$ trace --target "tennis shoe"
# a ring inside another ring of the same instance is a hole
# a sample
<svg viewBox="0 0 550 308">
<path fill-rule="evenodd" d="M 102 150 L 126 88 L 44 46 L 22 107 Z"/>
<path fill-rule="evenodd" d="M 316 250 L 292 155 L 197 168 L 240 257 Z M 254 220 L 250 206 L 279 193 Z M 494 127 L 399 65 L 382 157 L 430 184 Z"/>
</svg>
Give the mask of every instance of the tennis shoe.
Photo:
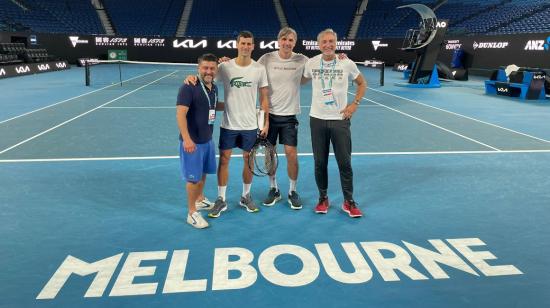
<svg viewBox="0 0 550 308">
<path fill-rule="evenodd" d="M 292 191 L 288 196 L 288 203 L 290 204 L 290 208 L 294 210 L 297 210 L 302 209 L 302 202 L 299 196 L 296 191 Z"/>
<path fill-rule="evenodd" d="M 329 205 L 329 201 L 327 196 L 325 196 L 319 198 L 319 201 L 315 208 L 315 212 L 319 214 L 326 214 L 328 211 Z"/>
<path fill-rule="evenodd" d="M 268 206 L 273 206 L 276 202 L 280 201 L 282 197 L 280 192 L 277 188 L 273 187 L 269 190 L 268 195 L 264 201 L 263 200 L 263 205 Z"/>
<path fill-rule="evenodd" d="M 362 213 L 357 206 L 356 202 L 353 200 L 345 200 L 342 206 L 342 210 L 347 213 L 348 213 L 349 216 L 353 218 L 357 218 L 362 216 Z"/>
<path fill-rule="evenodd" d="M 205 197 L 203 200 L 197 201 L 195 203 L 196 209 L 199 210 L 209 210 L 213 208 L 214 204 L 215 203 L 211 201 Z"/>
<path fill-rule="evenodd" d="M 187 216 L 187 223 L 196 228 L 201 229 L 206 228 L 210 225 L 206 221 L 198 211 L 197 211 L 192 214 Z"/>
<path fill-rule="evenodd" d="M 260 211 L 252 199 L 252 198 L 249 192 L 248 194 L 240 199 L 240 206 L 244 207 L 248 212 L 253 213 Z"/>
<path fill-rule="evenodd" d="M 227 203 L 221 198 L 223 197 L 218 197 L 215 202 L 213 208 L 209 211 L 208 216 L 212 218 L 216 218 L 220 216 L 221 212 L 227 210 Z"/>
</svg>

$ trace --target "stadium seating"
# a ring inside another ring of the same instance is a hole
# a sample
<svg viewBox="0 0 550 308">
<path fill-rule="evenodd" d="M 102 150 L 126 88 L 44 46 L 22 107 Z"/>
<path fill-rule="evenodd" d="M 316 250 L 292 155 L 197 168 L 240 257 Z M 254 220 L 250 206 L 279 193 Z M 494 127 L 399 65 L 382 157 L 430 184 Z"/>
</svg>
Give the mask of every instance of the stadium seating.
<svg viewBox="0 0 550 308">
<path fill-rule="evenodd" d="M 357 8 L 358 1 L 354 0 L 340 0 L 336 2 L 327 2 L 315 0 L 280 0 L 289 24 L 291 27 L 295 28 L 301 38 L 316 38 L 318 33 L 327 28 L 332 28 L 341 39 L 346 36 Z"/>
<path fill-rule="evenodd" d="M 95 34 L 104 33 L 103 28 L 91 3 L 89 0 L 73 0 L 69 1 L 63 0 L 50 0 L 46 1 L 38 0 L 25 0 L 24 3 L 27 9 L 23 9 L 12 2 L 8 0 L 0 0 L 0 19 L 9 20 L 26 26 L 37 32 L 56 33 L 68 33 Z"/>
<path fill-rule="evenodd" d="M 501 4 L 492 9 L 482 13 L 472 18 L 466 20 L 453 26 L 466 28 L 468 33 L 473 34 L 486 33 L 490 31 L 491 29 L 506 25 L 516 18 L 531 14 L 549 2 L 543 0 L 535 1 L 513 0 L 509 2 Z"/>
<path fill-rule="evenodd" d="M 154 1 L 146 0 L 102 0 L 110 17 L 117 34 L 122 35 L 149 36 L 159 35 L 162 36 L 174 36 L 186 1 L 178 0 L 158 0 Z M 195 1 L 195 3 L 200 2 L 204 1 Z"/>
<path fill-rule="evenodd" d="M 193 6 L 186 34 L 188 36 L 235 37 L 241 30 L 251 30 L 256 37 L 271 38 L 276 36 L 280 28 L 280 24 L 272 1 L 241 0 L 237 0 L 225 3 L 214 0 L 202 0 L 193 2 Z"/>
</svg>

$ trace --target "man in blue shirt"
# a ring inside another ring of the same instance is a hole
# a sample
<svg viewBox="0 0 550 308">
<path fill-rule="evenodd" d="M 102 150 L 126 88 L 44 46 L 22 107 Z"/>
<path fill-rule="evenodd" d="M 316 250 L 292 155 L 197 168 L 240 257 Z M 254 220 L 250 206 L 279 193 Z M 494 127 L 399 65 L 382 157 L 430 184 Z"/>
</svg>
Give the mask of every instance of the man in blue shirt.
<svg viewBox="0 0 550 308">
<path fill-rule="evenodd" d="M 216 115 L 216 110 L 223 110 L 223 103 L 217 103 L 218 94 L 217 88 L 213 81 L 217 72 L 217 57 L 212 54 L 204 54 L 198 60 L 198 78 L 199 82 L 195 85 L 184 85 L 180 87 L 177 102 L 177 121 L 180 133 L 180 148 L 179 146 L 181 168 L 183 179 L 187 182 L 186 187 L 188 198 L 188 211 L 187 222 L 195 228 L 207 228 L 208 224 L 197 210 L 198 205 L 208 204 L 207 199 L 202 195 L 207 174 L 216 174 L 215 146 L 212 138 L 213 126 Z"/>
</svg>

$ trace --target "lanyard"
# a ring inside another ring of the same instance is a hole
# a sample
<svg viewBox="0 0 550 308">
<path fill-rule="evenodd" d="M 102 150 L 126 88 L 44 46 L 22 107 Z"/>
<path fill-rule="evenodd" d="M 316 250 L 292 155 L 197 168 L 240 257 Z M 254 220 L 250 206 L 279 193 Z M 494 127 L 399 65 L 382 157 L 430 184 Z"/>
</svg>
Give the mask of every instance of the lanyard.
<svg viewBox="0 0 550 308">
<path fill-rule="evenodd" d="M 210 97 L 204 85 L 204 83 L 200 78 L 199 76 L 196 77 L 199 79 L 199 83 L 201 84 L 202 89 L 205 94 L 209 104 L 209 109 L 215 109 L 216 104 L 217 100 L 217 94 L 214 90 L 214 87 L 213 89 L 214 93 L 214 104 L 212 104 Z M 212 86 L 213 87 L 213 84 Z"/>
<path fill-rule="evenodd" d="M 321 75 L 322 90 L 323 89 L 325 89 L 324 74 L 324 69 L 323 71 L 324 63 L 323 65 L 324 61 L 321 57 L 320 65 Z M 336 59 L 334 59 L 331 64 L 332 68 L 332 72 L 330 73 L 329 84 L 329 88 L 327 89 L 331 89 L 332 87 L 333 78 L 334 70 L 336 62 Z"/>
</svg>

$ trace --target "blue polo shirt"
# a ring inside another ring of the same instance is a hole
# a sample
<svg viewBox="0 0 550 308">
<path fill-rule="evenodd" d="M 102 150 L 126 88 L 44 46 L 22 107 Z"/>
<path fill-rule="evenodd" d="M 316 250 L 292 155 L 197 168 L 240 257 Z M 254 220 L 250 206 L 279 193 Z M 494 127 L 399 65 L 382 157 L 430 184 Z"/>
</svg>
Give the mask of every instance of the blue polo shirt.
<svg viewBox="0 0 550 308">
<path fill-rule="evenodd" d="M 181 105 L 189 107 L 187 114 L 187 119 L 188 129 L 191 139 L 197 144 L 206 143 L 212 139 L 213 125 L 209 125 L 208 122 L 209 110 L 215 108 L 217 93 L 217 87 L 213 84 L 210 91 L 205 85 L 212 106 L 209 106 L 209 102 L 200 84 L 199 80 L 196 85 L 182 85 L 179 90 L 177 101 L 177 105 Z M 181 133 L 178 139 L 182 140 Z"/>
</svg>

